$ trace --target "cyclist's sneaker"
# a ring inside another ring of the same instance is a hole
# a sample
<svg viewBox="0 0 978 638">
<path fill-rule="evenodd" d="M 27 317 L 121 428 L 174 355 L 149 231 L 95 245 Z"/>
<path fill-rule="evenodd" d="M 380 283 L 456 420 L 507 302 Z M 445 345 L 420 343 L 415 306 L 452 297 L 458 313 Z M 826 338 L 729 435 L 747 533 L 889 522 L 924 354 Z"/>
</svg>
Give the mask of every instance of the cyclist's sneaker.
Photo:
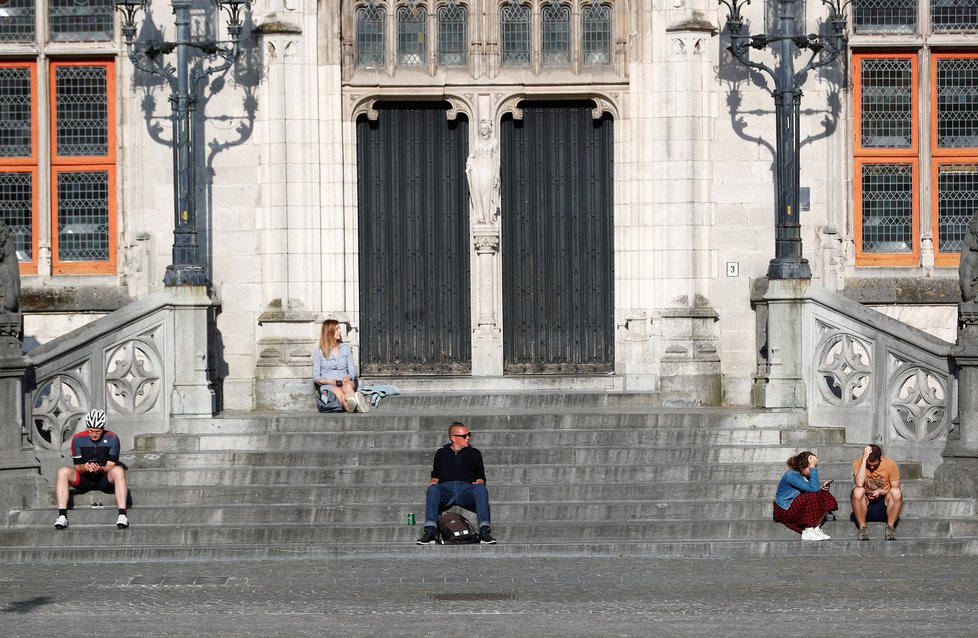
<svg viewBox="0 0 978 638">
<path fill-rule="evenodd" d="M 59 515 L 56 520 L 54 526 L 58 529 L 64 529 L 68 527 L 69 523 L 67 517 L 63 515 Z"/>
<path fill-rule="evenodd" d="M 125 529 L 129 527 L 129 522 L 126 514 L 120 514 L 117 520 L 116 524 L 118 529 Z"/>
</svg>

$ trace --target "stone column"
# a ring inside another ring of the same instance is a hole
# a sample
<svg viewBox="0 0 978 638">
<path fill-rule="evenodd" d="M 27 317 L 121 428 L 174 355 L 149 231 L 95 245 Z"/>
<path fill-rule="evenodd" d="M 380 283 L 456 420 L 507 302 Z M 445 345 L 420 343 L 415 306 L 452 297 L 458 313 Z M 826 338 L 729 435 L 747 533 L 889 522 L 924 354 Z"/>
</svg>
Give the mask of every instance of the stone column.
<svg viewBox="0 0 978 638">
<path fill-rule="evenodd" d="M 958 425 L 946 448 L 945 456 L 962 457 L 978 457 L 978 302 L 970 301 L 959 304 L 959 328 L 957 346 L 952 354 L 955 363 L 958 367 Z"/>
<path fill-rule="evenodd" d="M 173 323 L 172 346 L 174 355 L 173 364 L 173 386 L 171 394 L 171 416 L 188 417 L 212 416 L 216 411 L 216 398 L 213 386 L 208 376 L 208 315 L 213 305 L 205 286 L 175 286 L 165 288 L 173 305 Z"/>
<path fill-rule="evenodd" d="M 476 256 L 474 281 L 476 286 L 473 296 L 474 304 L 475 324 L 472 359 L 472 376 L 498 376 L 502 374 L 502 347 L 500 323 L 497 299 L 500 291 L 497 274 L 499 268 L 498 257 L 500 241 L 497 228 L 484 228 L 474 231 L 474 244 Z"/>
<path fill-rule="evenodd" d="M 803 378 L 802 363 L 803 350 L 802 333 L 803 295 L 810 282 L 808 278 L 767 280 L 768 287 L 762 298 L 767 304 L 766 341 L 767 371 L 755 387 L 755 402 L 759 407 L 772 408 L 802 408 L 807 406 L 807 393 Z"/>
<path fill-rule="evenodd" d="M 22 426 L 23 422 L 22 405 L 23 397 L 22 380 L 28 364 L 21 351 L 22 315 L 18 313 L 0 312 L 0 468 L 7 467 L 11 461 L 19 457 L 23 443 Z"/>
</svg>

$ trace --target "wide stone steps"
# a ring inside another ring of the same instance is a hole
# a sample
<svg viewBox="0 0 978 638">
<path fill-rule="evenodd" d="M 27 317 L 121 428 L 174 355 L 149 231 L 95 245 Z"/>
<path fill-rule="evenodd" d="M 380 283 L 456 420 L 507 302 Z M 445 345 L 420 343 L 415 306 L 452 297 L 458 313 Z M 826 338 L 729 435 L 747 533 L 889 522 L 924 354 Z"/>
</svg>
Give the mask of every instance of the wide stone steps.
<svg viewBox="0 0 978 638">
<path fill-rule="evenodd" d="M 229 485 L 216 489 L 211 485 L 195 485 L 159 487 L 147 485 L 132 489 L 136 501 L 162 507 L 194 505 L 274 505 L 283 504 L 312 505 L 346 503 L 385 505 L 403 503 L 419 510 L 425 485 L 326 485 Z M 760 500 L 769 506 L 772 498 L 771 481 L 722 484 L 718 485 L 702 482 L 621 483 L 512 485 L 492 483 L 490 487 L 493 502 L 634 501 L 689 500 Z M 906 497 L 913 499 L 934 498 L 935 488 L 933 481 L 907 481 L 902 484 Z M 74 496 L 75 507 L 85 507 L 96 501 L 104 504 L 111 500 L 98 493 Z M 832 487 L 841 505 L 846 499 L 845 488 Z M 52 492 L 47 505 L 54 507 L 55 501 Z"/>
<path fill-rule="evenodd" d="M 973 500 L 941 498 L 917 463 L 900 463 L 907 503 L 896 544 L 882 542 L 882 525 L 873 525 L 871 543 L 858 543 L 848 518 L 852 463 L 862 445 L 846 442 L 843 428 L 808 428 L 800 412 L 653 407 L 645 395 L 575 394 L 544 395 L 444 396 L 394 397 L 368 414 L 321 415 L 314 412 L 228 414 L 212 419 L 174 419 L 171 434 L 137 436 L 133 449 L 124 452 L 132 489 L 131 529 L 116 531 L 114 497 L 98 493 L 75 496 L 68 530 L 54 530 L 53 489 L 40 506 L 11 512 L 9 528 L 0 529 L 0 561 L 227 560 L 361 556 L 416 556 L 435 551 L 451 556 L 778 556 L 846 555 L 852 553 L 940 555 L 978 552 L 978 523 Z M 475 432 L 473 442 L 485 455 L 497 546 L 416 547 L 424 516 L 424 492 L 434 451 L 447 441 L 446 425 L 459 418 Z M 797 535 L 771 520 L 771 501 L 786 459 L 804 448 L 819 454 L 821 478 L 836 480 L 832 490 L 840 504 L 838 520 L 825 526 L 835 538 L 827 543 L 802 543 Z M 414 513 L 418 525 L 406 525 L 407 513 Z M 99 552 L 91 552 L 92 538 L 99 538 Z M 105 508 L 88 507 L 98 500 Z"/>
</svg>

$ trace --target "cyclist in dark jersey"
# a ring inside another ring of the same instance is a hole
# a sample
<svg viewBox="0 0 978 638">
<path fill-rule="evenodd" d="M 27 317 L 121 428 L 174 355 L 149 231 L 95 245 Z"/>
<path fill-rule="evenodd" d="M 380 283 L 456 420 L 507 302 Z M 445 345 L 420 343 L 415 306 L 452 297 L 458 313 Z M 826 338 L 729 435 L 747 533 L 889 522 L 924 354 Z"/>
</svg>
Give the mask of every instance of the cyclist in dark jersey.
<svg viewBox="0 0 978 638">
<path fill-rule="evenodd" d="M 115 433 L 105 430 L 106 419 L 103 410 L 92 409 L 85 418 L 86 432 L 76 433 L 71 441 L 72 467 L 61 467 L 57 473 L 56 492 L 58 515 L 55 524 L 56 529 L 63 529 L 68 527 L 67 513 L 69 490 L 74 489 L 79 492 L 95 490 L 115 494 L 119 514 L 116 524 L 119 529 L 128 528 L 127 505 L 128 488 L 124 465 L 119 462 L 120 446 L 120 439 Z"/>
</svg>

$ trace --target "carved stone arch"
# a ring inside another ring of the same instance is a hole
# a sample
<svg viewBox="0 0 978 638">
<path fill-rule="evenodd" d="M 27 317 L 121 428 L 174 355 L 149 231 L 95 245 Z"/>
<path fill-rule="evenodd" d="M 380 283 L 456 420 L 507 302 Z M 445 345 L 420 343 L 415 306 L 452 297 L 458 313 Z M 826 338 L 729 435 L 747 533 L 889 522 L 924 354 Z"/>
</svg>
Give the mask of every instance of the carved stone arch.
<svg viewBox="0 0 978 638">
<path fill-rule="evenodd" d="M 446 113 L 446 116 L 449 121 L 455 121 L 460 113 L 466 115 L 471 121 L 473 118 L 474 109 L 468 98 L 459 96 L 449 96 L 445 95 L 442 99 L 448 103 L 450 107 Z"/>
<path fill-rule="evenodd" d="M 618 94 L 612 94 L 611 96 L 597 95 L 593 95 L 587 96 L 590 100 L 594 101 L 596 105 L 592 113 L 592 117 L 596 120 L 601 118 L 606 113 L 610 114 L 614 120 L 620 120 L 620 109 L 618 103 Z"/>
<path fill-rule="evenodd" d="M 446 118 L 450 121 L 456 120 L 460 112 L 472 119 L 473 108 L 469 101 L 462 96 L 450 95 L 420 96 L 416 94 L 409 95 L 389 94 L 378 95 L 374 94 L 369 96 L 349 95 L 352 102 L 350 117 L 354 122 L 362 115 L 366 115 L 369 121 L 377 121 L 379 113 L 376 107 L 377 103 L 383 101 L 440 101 L 445 102 L 450 106 L 446 111 Z"/>
<path fill-rule="evenodd" d="M 369 121 L 377 121 L 379 117 L 379 113 L 376 109 L 376 102 L 380 99 L 374 95 L 368 97 L 360 98 L 360 96 L 350 95 L 353 104 L 351 110 L 351 120 L 355 122 L 362 115 L 366 115 Z"/>
<path fill-rule="evenodd" d="M 495 120 L 500 121 L 502 117 L 507 114 L 511 114 L 514 120 L 519 121 L 523 120 L 523 112 L 517 104 L 528 99 L 525 94 L 518 94 L 506 98 L 501 101 L 498 106 Z"/>
</svg>

